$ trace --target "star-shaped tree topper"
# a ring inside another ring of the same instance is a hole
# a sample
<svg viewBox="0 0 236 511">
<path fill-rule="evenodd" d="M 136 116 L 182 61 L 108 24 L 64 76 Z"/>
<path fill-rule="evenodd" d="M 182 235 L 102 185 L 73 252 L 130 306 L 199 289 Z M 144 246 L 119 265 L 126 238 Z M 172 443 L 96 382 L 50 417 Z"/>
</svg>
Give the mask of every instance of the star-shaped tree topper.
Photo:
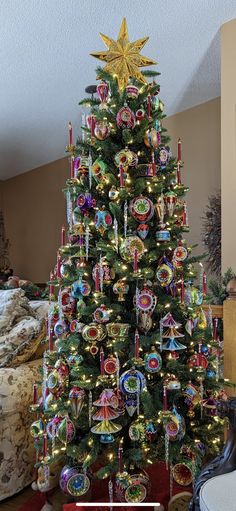
<svg viewBox="0 0 236 511">
<path fill-rule="evenodd" d="M 145 37 L 129 43 L 128 29 L 126 19 L 124 18 L 121 25 L 117 41 L 115 41 L 101 33 L 100 35 L 109 51 L 91 53 L 92 56 L 108 63 L 103 69 L 110 74 L 117 77 L 119 89 L 124 89 L 128 84 L 129 78 L 132 77 L 137 79 L 143 83 L 146 83 L 145 78 L 139 69 L 141 67 L 156 64 L 156 62 L 140 54 L 141 50 L 150 37 Z"/>
</svg>

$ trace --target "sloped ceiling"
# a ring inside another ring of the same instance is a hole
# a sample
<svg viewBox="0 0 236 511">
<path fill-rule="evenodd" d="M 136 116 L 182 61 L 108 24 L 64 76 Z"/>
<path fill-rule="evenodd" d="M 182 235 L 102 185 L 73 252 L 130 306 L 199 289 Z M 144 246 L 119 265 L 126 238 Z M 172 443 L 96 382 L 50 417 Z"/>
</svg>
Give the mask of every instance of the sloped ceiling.
<svg viewBox="0 0 236 511">
<path fill-rule="evenodd" d="M 0 85 L 0 179 L 6 179 L 40 166 L 64 156 L 64 150 L 67 140 L 67 121 L 71 120 L 77 134 L 81 120 L 81 110 L 78 106 L 78 101 L 85 95 L 84 90 L 87 85 L 95 83 L 95 71 L 98 61 L 89 56 L 90 52 L 104 50 L 104 45 L 99 36 L 99 31 L 116 39 L 123 16 L 127 18 L 131 41 L 149 34 L 150 39 L 143 50 L 143 54 L 157 60 L 160 72 L 161 97 L 166 106 L 165 112 L 170 115 L 211 99 L 220 95 L 220 28 L 222 24 L 236 16 L 236 0 L 230 0 L 0 0 L 0 60 L 1 64 Z"/>
</svg>

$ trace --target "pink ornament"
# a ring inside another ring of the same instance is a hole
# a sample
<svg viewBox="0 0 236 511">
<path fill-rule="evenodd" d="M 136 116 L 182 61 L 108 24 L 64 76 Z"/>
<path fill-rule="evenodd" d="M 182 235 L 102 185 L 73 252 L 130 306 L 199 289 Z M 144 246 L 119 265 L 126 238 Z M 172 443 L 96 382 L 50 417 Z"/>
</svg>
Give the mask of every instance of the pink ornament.
<svg viewBox="0 0 236 511">
<path fill-rule="evenodd" d="M 125 129 L 125 128 L 129 128 L 133 129 L 135 125 L 135 116 L 134 114 L 128 106 L 125 106 L 121 108 L 117 114 L 116 119 L 116 120 L 118 127 Z"/>
<path fill-rule="evenodd" d="M 109 85 L 104 81 L 101 82 L 101 83 L 97 85 L 97 92 L 99 99 L 101 102 L 100 108 L 102 109 L 106 108 L 108 99 L 109 97 Z"/>
</svg>

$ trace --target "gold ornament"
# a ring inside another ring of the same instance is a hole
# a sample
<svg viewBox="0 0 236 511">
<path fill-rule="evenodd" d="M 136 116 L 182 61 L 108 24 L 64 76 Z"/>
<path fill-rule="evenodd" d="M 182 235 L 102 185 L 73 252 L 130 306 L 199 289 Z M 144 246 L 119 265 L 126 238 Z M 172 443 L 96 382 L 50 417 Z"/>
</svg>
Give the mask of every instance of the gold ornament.
<svg viewBox="0 0 236 511">
<path fill-rule="evenodd" d="M 117 41 L 116 41 L 101 33 L 100 35 L 109 51 L 91 53 L 92 56 L 108 63 L 103 70 L 110 74 L 117 76 L 118 84 L 120 91 L 128 85 L 129 77 L 135 78 L 141 82 L 146 84 L 146 80 L 138 68 L 141 67 L 156 64 L 156 62 L 140 54 L 141 50 L 148 40 L 148 37 L 141 38 L 133 42 L 129 42 L 128 29 L 126 19 L 124 18 L 121 25 Z"/>
</svg>

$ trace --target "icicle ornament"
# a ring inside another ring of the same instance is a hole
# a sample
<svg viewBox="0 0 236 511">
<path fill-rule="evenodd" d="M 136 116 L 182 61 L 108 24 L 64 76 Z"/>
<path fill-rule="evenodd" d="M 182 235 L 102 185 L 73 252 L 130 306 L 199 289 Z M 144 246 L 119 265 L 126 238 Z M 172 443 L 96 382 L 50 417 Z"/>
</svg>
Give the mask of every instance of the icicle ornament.
<svg viewBox="0 0 236 511">
<path fill-rule="evenodd" d="M 72 229 L 73 223 L 73 219 L 72 204 L 70 190 L 68 190 L 66 194 L 67 208 L 67 221 L 70 229 Z"/>
<path fill-rule="evenodd" d="M 85 245 L 86 257 L 86 261 L 88 261 L 89 251 L 89 244 L 90 230 L 88 225 L 86 226 L 85 235 Z"/>
<path fill-rule="evenodd" d="M 124 208 L 124 236 L 126 239 L 127 235 L 127 231 L 128 215 L 128 206 L 127 201 L 125 201 Z"/>
<path fill-rule="evenodd" d="M 93 164 L 91 152 L 89 152 L 88 160 L 89 176 L 89 188 L 91 191 L 92 183 L 92 168 Z"/>
<path fill-rule="evenodd" d="M 114 235 L 115 247 L 117 254 L 118 252 L 119 241 L 118 238 L 118 223 L 116 218 L 114 218 L 114 225 L 113 223 L 114 231 Z"/>
</svg>

